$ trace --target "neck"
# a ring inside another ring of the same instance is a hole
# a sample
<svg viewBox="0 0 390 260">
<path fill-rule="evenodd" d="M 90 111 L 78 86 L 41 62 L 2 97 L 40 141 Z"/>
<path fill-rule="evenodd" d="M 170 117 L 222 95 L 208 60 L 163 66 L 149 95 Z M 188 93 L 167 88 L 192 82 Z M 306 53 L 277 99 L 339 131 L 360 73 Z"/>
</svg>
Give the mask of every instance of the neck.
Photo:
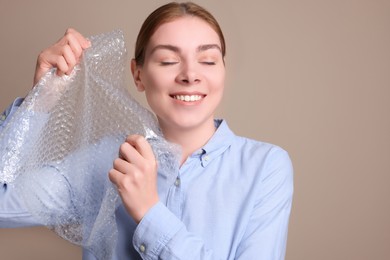
<svg viewBox="0 0 390 260">
<path fill-rule="evenodd" d="M 169 141 L 176 144 L 180 145 L 182 151 L 182 155 L 180 165 L 182 165 L 190 155 L 205 145 L 215 132 L 215 128 L 214 121 L 212 120 L 204 123 L 202 126 L 187 128 L 177 128 L 169 126 L 165 126 L 160 123 L 160 126 L 165 138 Z"/>
</svg>

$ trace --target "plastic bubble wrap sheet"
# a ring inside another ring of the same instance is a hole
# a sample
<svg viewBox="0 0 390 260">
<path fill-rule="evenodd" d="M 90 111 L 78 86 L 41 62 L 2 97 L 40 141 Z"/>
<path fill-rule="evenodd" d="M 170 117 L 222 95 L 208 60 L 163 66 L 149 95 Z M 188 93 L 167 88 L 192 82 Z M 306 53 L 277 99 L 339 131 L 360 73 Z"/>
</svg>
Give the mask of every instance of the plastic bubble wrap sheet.
<svg viewBox="0 0 390 260">
<path fill-rule="evenodd" d="M 118 156 L 119 147 L 128 134 L 140 134 L 145 136 L 151 144 L 158 161 L 160 175 L 168 181 L 175 178 L 178 167 L 178 148 L 163 139 L 154 116 L 131 97 L 125 85 L 125 70 L 128 66 L 124 38 L 121 30 L 90 37 L 92 46 L 84 52 L 81 63 L 77 65 L 70 76 L 57 77 L 54 69 L 47 73 L 27 97 L 0 134 L 0 182 L 12 184 L 30 213 L 36 217 L 37 221 L 51 228 L 59 235 L 69 241 L 90 250 L 99 259 L 111 259 L 116 242 L 117 230 L 115 219 L 115 210 L 121 203 L 115 188 L 108 179 L 108 172 L 112 167 L 113 160 Z"/>
</svg>

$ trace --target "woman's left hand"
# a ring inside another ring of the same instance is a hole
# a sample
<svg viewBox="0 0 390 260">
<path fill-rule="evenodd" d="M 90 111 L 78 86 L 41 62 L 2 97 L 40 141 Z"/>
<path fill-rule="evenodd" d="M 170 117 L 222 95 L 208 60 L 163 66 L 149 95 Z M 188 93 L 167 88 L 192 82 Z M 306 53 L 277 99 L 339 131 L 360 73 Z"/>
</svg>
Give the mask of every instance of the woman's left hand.
<svg viewBox="0 0 390 260">
<path fill-rule="evenodd" d="M 148 210 L 156 204 L 159 200 L 157 188 L 157 163 L 152 149 L 150 145 L 144 137 L 139 135 L 130 135 L 120 147 L 119 152 L 119 158 L 115 159 L 113 163 L 113 168 L 109 172 L 109 178 L 112 183 L 116 185 L 120 196 L 127 211 L 136 222 L 139 223 Z"/>
</svg>

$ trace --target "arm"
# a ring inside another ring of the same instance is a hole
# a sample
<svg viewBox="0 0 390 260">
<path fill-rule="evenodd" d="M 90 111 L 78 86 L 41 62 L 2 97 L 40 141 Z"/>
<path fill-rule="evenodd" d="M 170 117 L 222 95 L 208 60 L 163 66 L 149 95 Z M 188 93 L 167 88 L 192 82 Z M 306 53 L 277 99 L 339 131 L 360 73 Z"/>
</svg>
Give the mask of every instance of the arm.
<svg viewBox="0 0 390 260">
<path fill-rule="evenodd" d="M 37 172 L 32 173 L 27 176 L 18 177 L 14 182 L 9 183 L 0 181 L 0 228 L 9 228 L 30 226 L 41 225 L 38 219 L 31 214 L 31 208 L 29 210 L 24 201 L 28 201 L 30 208 L 32 203 L 39 201 L 40 214 L 48 214 L 59 215 L 69 209 L 71 199 L 70 186 L 66 177 L 55 167 L 49 165 L 45 165 Z M 0 132 L 10 120 L 24 100 L 18 97 L 6 110 L 2 115 L 0 123 Z M 30 131 L 30 137 L 34 136 L 34 133 L 39 133 L 41 129 L 47 120 L 47 114 L 40 114 L 31 119 L 34 131 Z M 5 140 L 0 140 L 0 143 L 5 144 L 7 136 L 2 136 Z M 25 148 L 28 149 L 28 142 Z M 15 131 L 9 131 L 11 134 Z"/>
<path fill-rule="evenodd" d="M 30 213 L 27 212 L 12 186 L 2 182 L 0 182 L 0 227 L 19 227 L 23 226 L 34 225 L 35 222 Z M 0 124 L 0 133 L 18 108 L 24 99 L 18 98 L 4 111 L 1 117 Z"/>
<path fill-rule="evenodd" d="M 230 259 L 248 259 L 279 260 L 284 258 L 286 244 L 288 223 L 291 207 L 293 187 L 292 170 L 291 162 L 287 153 L 279 148 L 274 148 L 268 153 L 264 164 L 259 168 L 254 181 L 254 187 L 251 191 L 250 199 L 245 201 L 249 207 L 245 219 L 246 226 L 243 232 L 238 231 L 237 236 L 242 236 L 238 246 L 231 249 Z M 199 237 L 188 231 L 183 223 L 169 209 L 159 202 L 149 209 L 139 223 L 133 237 L 133 245 L 143 259 L 219 259 L 212 249 Z M 131 173 L 125 173 L 124 179 Z M 127 195 L 122 193 L 122 197 Z"/>
<path fill-rule="evenodd" d="M 15 189 L 14 185 L 0 182 L 0 228 L 8 228 L 30 226 L 36 225 L 38 224 L 31 214 L 29 213 Z M 2 114 L 0 122 L 0 133 L 9 121 L 12 116 L 19 107 L 23 101 L 23 98 L 17 98 Z"/>
<path fill-rule="evenodd" d="M 287 153 L 281 149 L 276 148 L 269 154 L 265 170 L 262 175 L 256 190 L 256 200 L 245 232 L 238 247 L 235 251 L 235 255 L 231 255 L 229 259 L 252 260 L 252 259 L 267 260 L 284 260 L 286 247 L 289 217 L 292 203 L 293 185 L 293 171 L 290 159 Z M 134 235 L 133 244 L 136 249 L 144 259 L 218 259 L 218 256 L 214 255 L 212 249 L 208 248 L 201 239 L 188 232 L 184 224 L 163 205 L 159 203 L 150 210 L 144 217 L 138 226 Z"/>
<path fill-rule="evenodd" d="M 14 186 L 10 184 L 1 183 L 0 192 L 0 228 L 11 228 L 32 226 L 40 224 L 36 220 L 26 208 L 23 203 L 20 197 L 15 190 Z"/>
<path fill-rule="evenodd" d="M 205 245 L 203 240 L 187 230 L 184 224 L 167 208 L 160 202 L 149 210 L 137 227 L 133 237 L 133 245 L 143 259 L 191 260 L 192 259 L 213 260 L 220 259 L 214 255 L 213 251 Z"/>
<path fill-rule="evenodd" d="M 124 206 L 129 214 L 138 224 L 133 239 L 134 248 L 138 251 L 143 259 L 214 259 L 212 251 L 206 249 L 202 240 L 187 231 L 185 225 L 165 206 L 159 200 L 157 190 L 157 166 L 152 149 L 146 139 L 140 136 L 134 135 L 128 137 L 125 143 L 121 145 L 119 153 L 121 157 L 114 161 L 113 168 L 109 173 L 110 180 L 116 185 Z"/>
<path fill-rule="evenodd" d="M 32 174 L 35 178 L 19 178 L 14 182 L 7 184 L 1 182 L 0 193 L 0 228 L 12 228 L 42 225 L 55 225 L 57 220 L 68 212 L 72 208 L 71 199 L 71 192 L 70 185 L 65 176 L 58 171 L 54 166 L 45 166 L 37 172 Z M 27 180 L 27 186 L 22 190 L 17 185 Z"/>
<path fill-rule="evenodd" d="M 244 236 L 238 248 L 236 255 L 236 259 L 282 260 L 285 256 L 289 218 L 292 204 L 293 188 L 293 170 L 291 162 L 287 152 L 279 148 L 275 148 L 270 152 L 264 176 L 262 176 L 259 188 L 260 193 L 257 200 L 247 228 Z"/>
<path fill-rule="evenodd" d="M 33 84 L 35 85 L 46 72 L 56 66 L 58 75 L 69 74 L 78 62 L 84 49 L 90 47 L 90 42 L 79 33 L 73 29 L 68 29 L 65 34 L 58 42 L 46 49 L 38 56 Z M 0 227 L 10 227 L 29 226 L 39 224 L 31 215 L 27 210 L 20 195 L 15 189 L 15 185 L 0 182 Z M 12 105 L 7 108 L 0 118 L 0 134 L 12 117 L 12 116 L 24 100 L 20 98 L 14 101 Z M 36 181 L 36 187 L 30 187 L 36 191 L 37 197 L 49 197 L 49 190 L 45 189 L 50 181 L 42 182 Z M 65 178 L 53 167 L 48 166 L 41 170 L 39 174 L 56 178 Z M 53 207 L 53 201 L 45 205 L 48 209 Z M 47 173 L 55 171 L 53 175 Z M 41 185 L 41 190 L 37 190 Z M 3 145 L 5 145 L 4 139 Z M 43 122 L 44 120 L 38 121 Z"/>
</svg>

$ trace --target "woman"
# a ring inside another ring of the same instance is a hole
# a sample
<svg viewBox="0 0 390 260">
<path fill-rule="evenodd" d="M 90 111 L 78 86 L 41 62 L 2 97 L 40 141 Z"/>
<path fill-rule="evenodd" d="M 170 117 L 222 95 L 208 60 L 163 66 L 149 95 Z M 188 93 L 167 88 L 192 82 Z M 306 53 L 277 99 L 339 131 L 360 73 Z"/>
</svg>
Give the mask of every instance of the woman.
<svg viewBox="0 0 390 260">
<path fill-rule="evenodd" d="M 143 136 L 130 135 L 119 149 L 120 156 L 113 163 L 113 167 L 108 174 L 110 181 L 116 185 L 123 204 L 116 212 L 119 236 L 114 259 L 283 259 L 285 253 L 288 223 L 292 199 L 292 167 L 287 153 L 279 147 L 237 136 L 228 127 L 226 121 L 215 119 L 214 114 L 223 94 L 225 75 L 225 42 L 221 29 L 212 15 L 200 6 L 192 3 L 170 3 L 155 10 L 145 21 L 138 35 L 134 58 L 131 62 L 131 69 L 137 90 L 145 92 L 148 103 L 156 115 L 163 134 L 167 140 L 180 145 L 182 152 L 179 171 L 176 180 L 163 187 L 157 185 L 158 167 L 151 147 Z M 68 29 L 64 37 L 55 44 L 42 52 L 38 58 L 34 84 L 52 67 L 57 67 L 58 74 L 69 74 L 80 58 L 84 49 L 91 45 L 82 35 L 73 29 Z M 95 259 L 91 253 L 83 250 L 83 259 Z"/>
</svg>

